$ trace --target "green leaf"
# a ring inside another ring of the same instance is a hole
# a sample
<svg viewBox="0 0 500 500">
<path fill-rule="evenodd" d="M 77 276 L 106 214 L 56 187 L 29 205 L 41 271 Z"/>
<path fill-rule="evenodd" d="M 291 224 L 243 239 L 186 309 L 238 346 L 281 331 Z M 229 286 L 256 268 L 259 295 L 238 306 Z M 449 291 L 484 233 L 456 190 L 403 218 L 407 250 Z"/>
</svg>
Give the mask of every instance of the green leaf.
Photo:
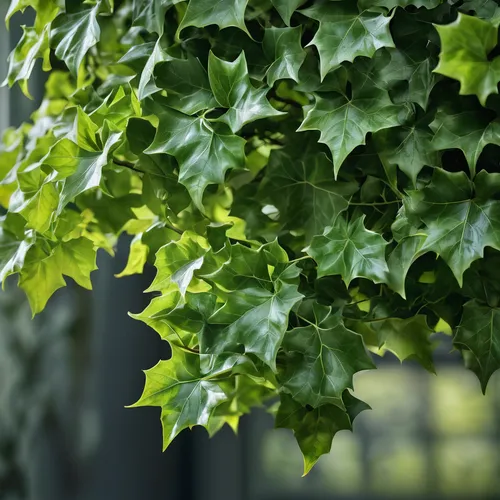
<svg viewBox="0 0 500 500">
<path fill-rule="evenodd" d="M 166 12 L 169 7 L 179 2 L 181 0 L 133 0 L 133 25 L 143 27 L 151 33 L 157 33 L 160 37 L 164 34 L 165 16 Z"/>
<path fill-rule="evenodd" d="M 92 289 L 92 284 L 90 278 L 91 272 L 97 269 L 96 262 L 96 250 L 92 241 L 86 238 L 78 238 L 59 244 L 56 248 L 53 254 L 58 262 L 59 268 L 64 275 L 72 278 L 80 286 L 87 289 Z"/>
<path fill-rule="evenodd" d="M 159 87 L 167 91 L 167 96 L 166 101 L 170 107 L 189 115 L 194 114 L 202 110 L 212 108 L 218 106 L 211 91 L 207 73 L 198 59 L 189 56 L 188 59 L 172 59 L 167 62 L 160 65 L 156 71 L 157 78 L 156 83 Z"/>
<path fill-rule="evenodd" d="M 290 20 L 292 15 L 306 0 L 271 0 L 274 7 L 278 12 L 286 25 L 290 27 Z"/>
<path fill-rule="evenodd" d="M 500 56 L 489 60 L 488 55 L 497 44 L 498 30 L 496 26 L 487 21 L 459 13 L 457 20 L 448 25 L 436 27 L 441 40 L 441 49 L 439 65 L 435 68 L 435 72 L 460 81 L 460 95 L 476 95 L 483 106 L 484 106 L 489 95 L 498 93 L 497 85 L 500 80 Z"/>
<path fill-rule="evenodd" d="M 469 268 L 472 262 L 482 257 L 486 245 L 500 250 L 500 202 L 479 197 L 474 197 L 472 184 L 463 172 L 450 173 L 440 169 L 435 169 L 430 185 L 419 191 L 411 191 L 405 201 L 405 205 L 407 213 L 417 216 L 426 224 L 424 232 L 427 236 L 421 252 L 433 251 L 447 262 L 459 284 L 462 285 L 464 271 Z M 487 184 L 491 179 L 489 173 L 481 172 L 477 177 Z"/>
<path fill-rule="evenodd" d="M 376 148 L 383 163 L 387 163 L 391 165 L 397 165 L 411 180 L 413 185 L 416 185 L 417 177 L 421 170 L 426 166 L 436 167 L 440 165 L 439 155 L 433 149 L 430 142 L 435 139 L 429 129 L 422 126 L 418 127 L 413 125 L 410 127 L 401 127 L 390 129 L 385 129 L 374 134 L 374 139 Z"/>
<path fill-rule="evenodd" d="M 360 217 L 354 221 L 348 223 L 343 217 L 338 217 L 332 227 L 327 227 L 322 235 L 314 237 L 306 252 L 315 259 L 318 265 L 318 277 L 329 275 L 340 275 L 348 287 L 353 278 L 363 277 L 378 283 L 387 281 L 388 269 L 385 258 L 385 248 L 388 244 L 380 234 L 367 230 L 364 225 L 364 217 Z"/>
<path fill-rule="evenodd" d="M 459 7 L 464 13 L 468 13 L 472 11 L 479 17 L 487 20 L 497 26 L 500 24 L 500 6 L 493 0 L 467 0 Z"/>
<path fill-rule="evenodd" d="M 278 116 L 283 114 L 271 106 L 266 97 L 268 89 L 257 89 L 253 87 L 248 76 L 248 70 L 244 52 L 233 62 L 229 62 L 218 59 L 211 51 L 209 58 L 208 74 L 211 88 L 216 99 L 220 106 L 230 109 L 219 119 L 229 126 L 234 133 L 241 129 L 246 123 L 268 117 Z"/>
<path fill-rule="evenodd" d="M 161 410 L 161 419 L 163 431 L 163 449 L 167 448 L 175 437 L 184 429 L 197 425 L 208 427 L 214 409 L 228 399 L 227 395 L 231 387 L 229 380 L 222 376 L 215 380 L 218 373 L 214 373 L 208 376 L 203 376 L 200 370 L 199 356 L 185 351 L 173 345 L 171 359 L 167 361 L 160 361 L 152 368 L 145 371 L 146 381 L 144 391 L 140 398 L 132 407 L 147 406 L 159 406 Z"/>
<path fill-rule="evenodd" d="M 140 100 L 142 100 L 151 95 L 161 90 L 156 85 L 154 76 L 154 72 L 157 64 L 161 63 L 169 59 L 169 57 L 163 49 L 161 45 L 161 40 L 159 39 L 154 45 L 144 66 L 140 77 L 138 89 L 138 96 Z"/>
<path fill-rule="evenodd" d="M 210 355 L 223 356 L 227 353 L 238 353 L 241 346 L 246 354 L 253 354 L 275 371 L 276 367 L 276 356 L 287 327 L 289 313 L 292 308 L 303 296 L 298 292 L 299 270 L 294 264 L 288 266 L 286 254 L 277 246 L 279 261 L 273 253 L 273 244 L 263 245 L 259 250 L 253 250 L 241 245 L 232 245 L 230 257 L 214 272 L 205 275 L 202 267 L 200 276 L 217 287 L 217 293 L 224 301 L 223 305 L 208 318 L 209 327 L 200 337 L 200 352 Z"/>
<path fill-rule="evenodd" d="M 183 18 L 178 29 L 178 34 L 185 28 L 190 26 L 199 27 L 199 28 L 215 24 L 221 29 L 229 27 L 236 27 L 244 31 L 248 31 L 245 25 L 244 16 L 246 7 L 248 0 L 220 0 L 215 3 L 209 0 L 190 0 Z"/>
<path fill-rule="evenodd" d="M 475 109 L 466 110 L 468 109 L 457 110 L 452 108 L 444 109 L 442 108 L 437 111 L 434 121 L 430 125 L 435 133 L 432 139 L 432 149 L 438 151 L 456 148 L 461 149 L 464 153 L 470 168 L 471 175 L 474 176 L 479 158 L 484 148 L 488 144 L 495 144 L 500 146 L 500 120 L 489 121 L 487 116 L 480 116 Z"/>
<path fill-rule="evenodd" d="M 317 130 L 321 132 L 319 142 L 326 144 L 331 150 L 336 175 L 349 154 L 357 147 L 366 143 L 366 134 L 403 124 L 407 116 L 407 108 L 401 106 L 393 105 L 387 92 L 377 87 L 370 87 L 369 80 L 361 81 L 357 75 L 353 75 L 354 81 L 352 99 L 339 95 L 329 98 L 317 97 L 314 106 L 307 113 L 304 120 L 300 126 L 299 131 Z"/>
<path fill-rule="evenodd" d="M 397 356 L 401 362 L 408 359 L 415 359 L 426 369 L 432 373 L 435 373 L 432 357 L 433 346 L 428 338 L 434 333 L 427 324 L 426 317 L 422 315 L 417 315 L 409 319 L 391 318 L 371 323 L 372 328 L 377 332 L 379 347 L 388 350 Z"/>
<path fill-rule="evenodd" d="M 355 2 L 348 1 L 334 2 L 322 1 L 300 12 L 306 16 L 319 21 L 319 28 L 309 45 L 315 45 L 319 53 L 321 69 L 321 79 L 324 79 L 328 72 L 336 68 L 344 61 L 352 61 L 359 56 L 372 57 L 376 50 L 385 47 L 394 47 L 389 27 L 392 17 L 367 10 L 360 12 Z"/>
<path fill-rule="evenodd" d="M 143 274 L 144 266 L 146 265 L 149 252 L 149 247 L 142 242 L 142 237 L 143 233 L 139 233 L 131 240 L 129 255 L 126 266 L 120 273 L 115 276 L 119 278 L 136 274 Z"/>
<path fill-rule="evenodd" d="M 196 206 L 202 209 L 202 199 L 204 191 L 209 184 L 222 184 L 224 180 L 224 175 L 227 170 L 233 168 L 241 168 L 244 164 L 244 147 L 245 141 L 241 138 L 214 127 L 211 123 L 202 117 L 184 115 L 165 106 L 158 112 L 160 120 L 153 144 L 145 152 L 149 154 L 167 153 L 174 156 L 179 163 L 179 182 L 187 188 Z"/>
<path fill-rule="evenodd" d="M 465 304 L 462 317 L 454 339 L 454 344 L 460 348 L 469 349 L 474 356 L 477 363 L 477 371 L 474 370 L 480 381 L 483 392 L 485 392 L 489 380 L 491 376 L 500 366 L 500 318 L 498 309 L 486 306 L 474 300 Z"/>
<path fill-rule="evenodd" d="M 265 30 L 263 42 L 263 49 L 266 56 L 271 63 L 267 71 L 266 78 L 269 86 L 273 86 L 277 80 L 286 79 L 291 79 L 298 83 L 299 81 L 299 71 L 306 57 L 306 53 L 301 44 L 301 39 L 302 31 L 300 27 L 288 28 L 277 28 L 273 27 Z"/>
<path fill-rule="evenodd" d="M 15 235 L 10 233 L 2 228 L 0 231 L 0 283 L 3 285 L 7 276 L 19 271 L 23 267 L 26 255 L 33 243 L 32 237 L 29 237 L 21 240 L 17 239 Z"/>
<path fill-rule="evenodd" d="M 193 233 L 188 232 L 184 232 L 180 240 L 171 242 L 159 249 L 156 255 L 155 264 L 157 271 L 156 277 L 147 291 L 162 291 L 168 289 L 172 283 L 176 284 L 183 297 L 194 277 L 194 272 L 202 267 L 204 260 L 204 256 L 208 249 L 207 243 L 204 239 Z"/>
<path fill-rule="evenodd" d="M 33 8 L 37 13 L 35 24 L 36 29 L 38 33 L 41 33 L 50 23 L 58 13 L 59 9 L 57 0 L 11 0 L 9 8 L 6 15 L 6 23 L 8 28 L 10 20 L 15 13 L 20 11 L 20 12 L 24 13 L 25 9 L 29 7 Z"/>
<path fill-rule="evenodd" d="M 358 413 L 370 407 L 347 393 L 344 400 L 347 408 L 346 412 L 334 405 L 323 405 L 310 411 L 285 394 L 281 394 L 281 402 L 276 417 L 276 427 L 292 429 L 304 457 L 304 475 L 308 474 L 312 468 L 322 455 L 330 452 L 333 438 L 340 430 L 352 430 L 352 422 Z"/>
<path fill-rule="evenodd" d="M 348 198 L 357 191 L 357 184 L 353 182 L 343 182 L 334 180 L 330 162 L 324 153 L 314 147 L 310 149 L 302 144 L 292 148 L 272 151 L 261 188 L 262 199 L 275 206 L 279 212 L 279 221 L 288 229 L 298 231 L 305 231 L 307 241 L 317 234 L 321 234 L 326 226 L 332 224 L 341 213 L 348 209 Z"/>
<path fill-rule="evenodd" d="M 100 29 L 97 19 L 99 4 L 95 6 L 70 14 L 62 14 L 57 17 L 52 24 L 51 37 L 51 44 L 55 49 L 55 55 L 60 59 L 64 61 L 73 75 L 77 75 L 80 67 L 88 51 L 97 44 L 100 38 Z"/>
<path fill-rule="evenodd" d="M 314 303 L 312 312 L 314 317 L 313 321 L 303 320 L 306 326 L 294 328 L 286 333 L 283 343 L 283 349 L 286 356 L 285 368 L 279 379 L 285 391 L 291 394 L 294 400 L 305 406 L 310 405 L 314 407 L 330 404 L 345 408 L 341 397 L 346 389 L 353 388 L 353 376 L 356 372 L 376 368 L 366 352 L 361 336 L 348 329 L 344 325 L 340 311 L 333 313 L 331 308 Z"/>
<path fill-rule="evenodd" d="M 358 3 L 361 8 L 368 9 L 372 7 L 384 7 L 390 10 L 399 6 L 400 7 L 405 8 L 409 6 L 414 6 L 418 8 L 434 9 L 441 4 L 444 0 L 360 0 Z"/>
<path fill-rule="evenodd" d="M 23 92 L 27 97 L 31 98 L 28 88 L 28 80 L 32 72 L 38 58 L 43 58 L 43 68 L 46 72 L 51 69 L 50 59 L 49 38 L 49 32 L 46 27 L 40 34 L 33 28 L 29 28 L 23 27 L 23 35 L 17 46 L 13 50 L 9 56 L 8 60 L 9 64 L 8 73 L 3 85 L 7 83 L 11 86 L 18 82 Z"/>
</svg>

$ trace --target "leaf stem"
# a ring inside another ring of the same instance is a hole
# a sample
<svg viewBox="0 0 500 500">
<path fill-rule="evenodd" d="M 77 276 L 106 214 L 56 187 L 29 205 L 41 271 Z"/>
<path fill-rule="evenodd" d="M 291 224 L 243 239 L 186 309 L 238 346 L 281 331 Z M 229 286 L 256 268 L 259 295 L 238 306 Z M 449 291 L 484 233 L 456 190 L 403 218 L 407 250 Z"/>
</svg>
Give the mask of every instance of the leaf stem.
<svg viewBox="0 0 500 500">
<path fill-rule="evenodd" d="M 140 173 L 144 174 L 145 172 L 141 170 L 136 168 L 134 164 L 130 162 L 113 158 L 113 163 L 117 164 L 116 165 L 124 167 L 134 171 L 138 173 Z"/>
</svg>

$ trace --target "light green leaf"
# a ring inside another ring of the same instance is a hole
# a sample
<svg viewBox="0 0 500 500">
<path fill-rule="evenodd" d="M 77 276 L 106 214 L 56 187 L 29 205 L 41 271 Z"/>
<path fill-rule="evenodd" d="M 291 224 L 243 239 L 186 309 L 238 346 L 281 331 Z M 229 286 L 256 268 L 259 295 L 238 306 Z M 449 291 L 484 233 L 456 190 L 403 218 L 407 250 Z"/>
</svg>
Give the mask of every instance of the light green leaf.
<svg viewBox="0 0 500 500">
<path fill-rule="evenodd" d="M 141 397 L 132 407 L 147 406 L 158 406 L 162 409 L 161 418 L 163 433 L 163 449 L 167 448 L 175 437 L 184 429 L 197 425 L 207 427 L 215 408 L 223 402 L 228 400 L 227 394 L 231 388 L 231 383 L 222 376 L 217 380 L 211 380 L 218 373 L 214 373 L 209 376 L 203 376 L 200 370 L 199 356 L 185 351 L 172 345 L 172 358 L 167 361 L 161 361 L 151 369 L 145 371 L 146 379 L 144 391 Z"/>
<path fill-rule="evenodd" d="M 149 247 L 142 242 L 142 237 L 143 233 L 139 233 L 131 240 L 129 255 L 126 266 L 120 273 L 115 276 L 119 278 L 136 274 L 143 274 L 144 266 L 146 265 L 149 252 Z"/>
<path fill-rule="evenodd" d="M 272 107 L 266 97 L 267 88 L 259 89 L 253 87 L 248 76 L 248 70 L 244 52 L 233 62 L 229 62 L 218 59 L 211 51 L 209 58 L 208 74 L 211 88 L 216 99 L 220 106 L 230 109 L 219 119 L 229 126 L 235 134 L 244 124 L 263 118 L 277 116 L 284 114 Z"/>
<path fill-rule="evenodd" d="M 498 28 L 489 22 L 470 16 L 459 13 L 457 20 L 450 24 L 443 26 L 436 26 L 441 40 L 440 62 L 434 71 L 461 82 L 460 95 L 476 95 L 480 102 L 484 106 L 489 95 L 498 93 L 497 85 L 500 80 L 500 57 L 489 60 L 488 55 L 497 44 Z"/>
<path fill-rule="evenodd" d="M 314 237 L 306 252 L 315 259 L 318 265 L 318 277 L 330 275 L 341 275 L 347 286 L 355 277 L 363 277 L 378 283 L 387 281 L 388 269 L 385 258 L 385 248 L 388 243 L 380 234 L 367 230 L 364 225 L 364 217 L 360 217 L 352 222 L 348 222 L 342 217 L 338 217 L 332 227 L 327 227 L 322 235 Z"/>
<path fill-rule="evenodd" d="M 7 276 L 19 271 L 23 266 L 26 255 L 33 243 L 33 239 L 29 233 L 27 238 L 22 240 L 17 239 L 14 235 L 0 227 L 0 283 L 3 285 Z"/>
<path fill-rule="evenodd" d="M 184 296 L 194 276 L 194 272 L 202 267 L 205 255 L 208 250 L 208 245 L 205 239 L 191 232 L 184 232 L 180 240 L 171 242 L 159 249 L 156 255 L 155 264 L 157 273 L 153 282 L 147 291 L 161 291 L 169 289 L 172 283 L 176 284 L 182 296 Z"/>
</svg>

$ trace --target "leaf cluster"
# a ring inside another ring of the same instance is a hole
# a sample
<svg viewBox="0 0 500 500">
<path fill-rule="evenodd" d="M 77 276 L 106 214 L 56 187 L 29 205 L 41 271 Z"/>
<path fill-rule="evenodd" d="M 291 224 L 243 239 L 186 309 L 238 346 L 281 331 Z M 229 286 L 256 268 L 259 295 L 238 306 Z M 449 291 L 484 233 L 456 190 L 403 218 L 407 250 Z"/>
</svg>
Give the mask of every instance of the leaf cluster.
<svg viewBox="0 0 500 500">
<path fill-rule="evenodd" d="M 432 372 L 436 332 L 448 333 L 485 390 L 491 374 L 500 367 L 499 271 L 500 257 L 500 123 L 498 34 L 500 7 L 495 0 L 218 0 L 12 0 L 6 19 L 30 6 L 37 16 L 9 57 L 8 85 L 18 84 L 29 97 L 28 77 L 39 59 L 49 73 L 44 100 L 30 122 L 5 132 L 0 150 L 0 281 L 16 273 L 36 315 L 68 277 L 89 289 L 98 248 L 112 254 L 119 235 L 130 234 L 130 257 L 120 277 L 142 272 L 148 261 L 158 268 L 148 308 L 132 316 L 150 325 L 172 346 L 172 357 L 146 371 L 145 391 L 135 406 L 160 406 L 165 448 L 182 429 L 202 424 L 213 435 L 226 423 L 236 429 L 240 417 L 251 409 L 279 397 L 275 411 L 276 425 L 292 429 L 304 456 L 306 473 L 329 448 L 337 431 L 352 428 L 353 419 L 367 406 L 352 395 L 354 374 L 375 368 L 376 357 L 389 351 L 402 360 L 413 359 Z"/>
</svg>

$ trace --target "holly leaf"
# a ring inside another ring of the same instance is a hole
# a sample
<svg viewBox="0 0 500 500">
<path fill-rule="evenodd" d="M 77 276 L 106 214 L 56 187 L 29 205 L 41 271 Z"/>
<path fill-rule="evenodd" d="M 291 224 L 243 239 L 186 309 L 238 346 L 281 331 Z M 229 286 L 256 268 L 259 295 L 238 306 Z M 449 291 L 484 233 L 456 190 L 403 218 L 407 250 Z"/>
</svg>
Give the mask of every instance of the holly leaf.
<svg viewBox="0 0 500 500">
<path fill-rule="evenodd" d="M 228 399 L 227 395 L 232 387 L 229 378 L 222 375 L 215 380 L 217 373 L 204 376 L 200 370 L 200 359 L 198 355 L 187 352 L 176 346 L 172 346 L 172 358 L 166 361 L 159 361 L 157 365 L 145 371 L 146 381 L 143 393 L 138 401 L 130 407 L 151 406 L 157 406 L 161 408 L 161 419 L 163 431 L 163 448 L 166 449 L 177 435 L 183 430 L 197 425 L 207 427 L 216 407 Z"/>
<path fill-rule="evenodd" d="M 263 49 L 266 56 L 271 63 L 267 71 L 266 78 L 269 86 L 273 86 L 277 80 L 286 79 L 291 79 L 298 83 L 299 81 L 299 71 L 306 57 L 306 52 L 302 47 L 301 42 L 302 30 L 300 27 L 288 28 L 278 28 L 272 27 L 265 30 L 263 42 Z"/>
<path fill-rule="evenodd" d="M 440 108 L 437 112 L 434 120 L 430 125 L 435 134 L 432 140 L 432 150 L 437 151 L 456 148 L 462 150 L 466 158 L 470 168 L 471 176 L 475 175 L 477 163 L 484 148 L 487 144 L 494 144 L 500 146 L 500 121 L 496 120 L 490 121 L 488 116 L 478 114 L 476 109 L 454 109 L 450 107 L 446 107 L 446 109 Z"/>
<path fill-rule="evenodd" d="M 348 199 L 357 189 L 357 184 L 353 182 L 343 182 L 334 180 L 330 161 L 322 151 L 299 144 L 301 146 L 272 151 L 261 188 L 261 198 L 276 207 L 279 212 L 279 220 L 287 229 L 305 232 L 307 242 L 314 236 L 322 233 L 325 227 L 333 223 L 339 215 L 348 208 Z"/>
<path fill-rule="evenodd" d="M 308 325 L 295 328 L 286 333 L 282 346 L 286 359 L 280 381 L 285 391 L 291 394 L 294 400 L 304 406 L 309 405 L 316 408 L 322 405 L 330 404 L 345 409 L 342 399 L 342 395 L 347 388 L 353 388 L 353 375 L 360 371 L 376 368 L 365 350 L 361 336 L 345 327 L 340 311 L 333 313 L 330 307 L 323 306 L 315 302 L 312 307 L 314 318 L 311 322 L 307 319 L 303 320 Z"/>
<path fill-rule="evenodd" d="M 144 153 L 151 154 L 166 153 L 174 156 L 179 163 L 179 182 L 187 188 L 196 206 L 203 210 L 202 199 L 204 191 L 209 184 L 222 184 L 224 180 L 224 175 L 227 170 L 233 168 L 239 168 L 244 166 L 244 139 L 231 134 L 220 128 L 216 128 L 202 116 L 189 116 L 173 110 L 164 103 L 158 113 L 160 120 L 154 141 Z M 157 103 L 163 102 L 157 99 Z"/>
<path fill-rule="evenodd" d="M 457 347 L 469 350 L 474 356 L 477 363 L 474 371 L 477 375 L 484 393 L 491 375 L 500 367 L 500 317 L 498 309 L 484 305 L 474 300 L 468 302 L 464 305 L 462 317 L 454 339 L 454 343 Z"/>
<path fill-rule="evenodd" d="M 481 191 L 473 193 L 473 186 L 464 172 L 448 172 L 442 169 L 435 169 L 431 183 L 422 190 L 409 192 L 405 202 L 406 213 L 419 217 L 426 225 L 424 232 L 427 236 L 421 252 L 433 251 L 445 260 L 455 276 L 460 286 L 462 286 L 464 271 L 469 268 L 472 262 L 482 257 L 486 245 L 500 250 L 500 202 L 481 196 Z M 487 184 L 492 181 L 490 175 L 482 170 L 475 180 Z"/>
<path fill-rule="evenodd" d="M 436 27 L 441 40 L 441 49 L 439 63 L 434 71 L 445 76 L 458 80 L 461 86 L 460 95 L 476 95 L 480 102 L 484 106 L 489 95 L 498 93 L 497 85 L 500 80 L 500 56 L 489 60 L 489 54 L 497 44 L 498 28 L 489 22 L 478 18 L 459 13 L 457 20 L 450 24 Z"/>
<path fill-rule="evenodd" d="M 292 429 L 304 457 L 304 475 L 308 474 L 312 468 L 322 455 L 330 452 L 334 436 L 341 430 L 352 430 L 352 420 L 362 411 L 370 408 L 366 404 L 352 396 L 346 390 L 345 403 L 348 411 L 341 410 L 337 405 L 323 405 L 314 409 L 306 408 L 298 403 L 291 397 L 286 394 L 281 394 L 281 399 L 276 418 L 275 427 Z"/>
<path fill-rule="evenodd" d="M 193 114 L 205 109 L 216 107 L 217 104 L 211 91 L 207 73 L 198 59 L 193 57 L 189 57 L 186 59 L 172 59 L 165 63 L 160 64 L 156 71 L 156 84 L 161 88 L 167 91 L 167 96 L 166 101 L 170 107 L 189 115 Z"/>
<path fill-rule="evenodd" d="M 185 28 L 191 26 L 200 28 L 214 24 L 221 29 L 231 27 L 235 27 L 247 32 L 244 17 L 246 6 L 249 0 L 220 0 L 215 3 L 209 0 L 190 0 L 183 18 L 179 25 L 178 34 Z"/>
<path fill-rule="evenodd" d="M 329 72 L 336 68 L 344 61 L 352 61 L 359 56 L 372 57 L 376 50 L 385 47 L 394 47 L 389 27 L 392 17 L 368 10 L 359 11 L 356 3 L 348 0 L 341 2 L 330 2 L 326 1 L 318 2 L 309 8 L 299 11 L 304 15 L 320 22 L 319 28 L 309 45 L 315 45 L 319 53 L 321 77 L 322 81 Z"/>
<path fill-rule="evenodd" d="M 229 62 L 219 59 L 211 52 L 209 56 L 208 74 L 211 88 L 216 99 L 220 106 L 229 109 L 219 120 L 227 124 L 234 133 L 241 129 L 247 123 L 263 118 L 277 116 L 284 114 L 272 107 L 266 97 L 268 88 L 258 89 L 253 87 L 248 76 L 248 70 L 244 52 L 233 62 Z"/>
<path fill-rule="evenodd" d="M 97 44 L 100 38 L 100 28 L 97 20 L 97 16 L 100 2 L 93 7 L 86 8 L 74 13 L 67 13 L 61 14 L 52 22 L 51 37 L 51 44 L 55 49 L 55 55 L 60 59 L 64 61 L 72 74 L 76 76 L 83 61 L 89 50 Z"/>
<path fill-rule="evenodd" d="M 385 258 L 385 248 L 388 244 L 381 235 L 365 228 L 364 216 L 348 223 L 343 217 L 338 217 L 332 227 L 327 227 L 322 235 L 314 237 L 309 247 L 305 251 L 318 263 L 318 277 L 330 275 L 340 275 L 348 287 L 353 278 L 363 277 L 371 280 L 376 283 L 386 282 L 388 270 Z"/>
</svg>

